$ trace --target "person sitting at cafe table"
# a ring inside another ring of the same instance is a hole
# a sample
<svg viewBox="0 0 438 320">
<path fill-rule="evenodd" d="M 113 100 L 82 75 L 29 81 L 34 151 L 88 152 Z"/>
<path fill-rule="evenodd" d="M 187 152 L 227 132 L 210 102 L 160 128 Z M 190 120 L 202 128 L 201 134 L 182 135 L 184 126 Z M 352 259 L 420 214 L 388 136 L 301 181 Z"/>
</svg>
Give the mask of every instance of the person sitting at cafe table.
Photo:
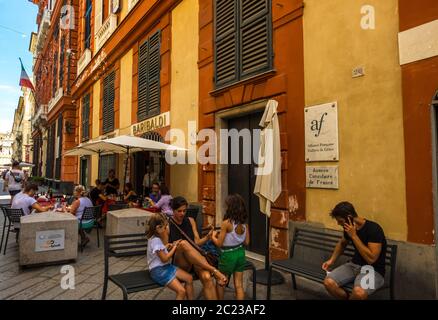
<svg viewBox="0 0 438 320">
<path fill-rule="evenodd" d="M 131 183 L 126 183 L 124 189 L 124 196 L 123 200 L 127 203 L 131 204 L 136 202 L 138 198 L 137 194 L 136 193 L 133 189 L 133 187 Z"/>
<path fill-rule="evenodd" d="M 90 198 L 94 206 L 98 205 L 103 204 L 107 199 L 107 198 L 104 194 L 105 186 L 101 181 L 100 179 L 96 179 L 95 183 L 96 185 L 90 192 Z"/>
<path fill-rule="evenodd" d="M 11 209 L 22 209 L 24 215 L 29 215 L 31 212 L 31 210 L 35 210 L 37 212 L 45 212 L 53 209 L 53 206 L 41 206 L 34 197 L 38 190 L 38 185 L 31 183 L 25 186 L 24 190 L 15 196 L 12 202 Z M 17 224 L 13 226 L 17 229 L 21 227 Z"/>
<path fill-rule="evenodd" d="M 153 203 L 157 203 L 160 199 L 161 197 L 160 190 L 160 186 L 158 182 L 154 182 L 152 185 L 152 191 L 146 199 L 149 200 L 149 199 L 153 201 Z"/>
<path fill-rule="evenodd" d="M 149 201 L 150 207 L 154 208 L 161 211 L 161 213 L 163 213 L 167 216 L 171 216 L 173 215 L 173 211 L 171 205 L 172 197 L 170 194 L 169 189 L 165 184 L 161 184 L 160 189 L 160 196 L 161 194 L 160 200 L 156 203 L 154 203 L 152 199 L 148 198 L 146 199 Z"/>
<path fill-rule="evenodd" d="M 120 182 L 119 181 L 115 176 L 115 171 L 114 169 L 110 169 L 109 172 L 108 178 L 103 182 L 105 186 L 105 190 L 107 195 L 116 195 L 118 194 L 118 190 L 120 186 Z"/>
<path fill-rule="evenodd" d="M 72 204 L 70 208 L 67 208 L 67 211 L 76 216 L 80 227 L 81 219 L 86 207 L 93 207 L 92 201 L 86 196 L 86 191 L 84 187 L 79 185 L 74 188 L 73 194 L 76 199 Z M 83 220 L 82 223 L 82 228 L 78 230 L 81 237 L 81 243 L 84 247 L 90 240 L 85 234 L 84 230 L 93 228 L 95 221 L 93 220 Z"/>
</svg>

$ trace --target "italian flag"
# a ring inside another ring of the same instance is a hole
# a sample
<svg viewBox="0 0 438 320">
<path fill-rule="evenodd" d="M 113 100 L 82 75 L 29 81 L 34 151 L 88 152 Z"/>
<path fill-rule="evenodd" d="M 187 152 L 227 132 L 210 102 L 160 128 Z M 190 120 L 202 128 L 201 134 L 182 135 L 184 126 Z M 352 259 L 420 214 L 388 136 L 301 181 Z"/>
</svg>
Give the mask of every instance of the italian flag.
<svg viewBox="0 0 438 320">
<path fill-rule="evenodd" d="M 33 91 L 35 91 L 34 87 L 24 68 L 21 58 L 20 57 L 21 69 L 21 75 L 19 85 L 23 87 L 26 87 L 32 90 Z"/>
</svg>

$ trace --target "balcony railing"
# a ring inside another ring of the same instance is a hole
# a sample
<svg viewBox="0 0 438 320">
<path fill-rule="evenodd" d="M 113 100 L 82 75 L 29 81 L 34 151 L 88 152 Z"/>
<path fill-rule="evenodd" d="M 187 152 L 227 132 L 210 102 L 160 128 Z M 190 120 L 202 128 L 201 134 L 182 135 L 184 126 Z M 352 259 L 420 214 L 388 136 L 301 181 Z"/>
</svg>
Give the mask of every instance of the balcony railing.
<svg viewBox="0 0 438 320">
<path fill-rule="evenodd" d="M 82 55 L 78 61 L 78 66 L 77 73 L 78 77 L 87 66 L 90 63 L 92 55 L 91 50 L 87 48 Z"/>
<path fill-rule="evenodd" d="M 38 52 L 43 48 L 45 39 L 50 26 L 51 16 L 51 12 L 49 9 L 45 9 L 43 14 L 39 28 L 37 37 L 36 46 L 37 52 Z"/>
<path fill-rule="evenodd" d="M 36 113 L 32 118 L 31 122 L 32 128 L 37 128 L 39 125 L 40 124 L 46 121 L 47 121 L 48 107 L 47 105 L 41 105 Z"/>
<path fill-rule="evenodd" d="M 50 112 L 53 108 L 59 101 L 63 96 L 63 89 L 61 86 L 57 91 L 54 97 L 49 101 L 48 108 L 48 112 Z"/>
<path fill-rule="evenodd" d="M 106 20 L 96 33 L 95 36 L 95 52 L 97 52 L 102 48 L 105 43 L 110 37 L 117 27 L 117 15 L 113 14 L 111 14 Z"/>
<path fill-rule="evenodd" d="M 128 0 L 128 12 L 132 10 L 137 3 L 140 1 L 138 0 Z"/>
</svg>

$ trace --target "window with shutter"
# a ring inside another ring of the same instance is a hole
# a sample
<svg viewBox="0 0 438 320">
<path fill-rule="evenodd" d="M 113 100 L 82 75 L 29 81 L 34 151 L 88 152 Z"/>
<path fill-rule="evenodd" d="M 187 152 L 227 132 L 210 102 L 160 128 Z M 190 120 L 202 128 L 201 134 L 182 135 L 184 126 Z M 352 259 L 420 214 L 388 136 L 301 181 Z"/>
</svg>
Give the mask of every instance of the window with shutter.
<svg viewBox="0 0 438 320">
<path fill-rule="evenodd" d="M 138 76 L 138 110 L 137 114 L 139 122 L 145 119 L 156 115 L 160 113 L 160 62 L 161 58 L 160 54 L 161 40 L 161 32 L 158 31 L 151 36 L 144 43 L 140 45 L 139 51 Z"/>
<path fill-rule="evenodd" d="M 55 97 L 57 89 L 58 89 L 58 83 L 57 78 L 58 72 L 57 68 L 58 58 L 58 53 L 56 52 L 55 51 L 54 58 L 55 63 L 53 63 L 53 74 L 52 91 L 52 97 Z"/>
<path fill-rule="evenodd" d="M 56 122 L 55 122 L 49 127 L 48 132 L 47 155 L 46 166 L 46 177 L 50 179 L 54 177 L 54 173 L 55 149 L 55 138 Z"/>
<path fill-rule="evenodd" d="M 55 168 L 55 179 L 60 179 L 61 177 L 61 171 L 62 151 L 62 146 L 63 142 L 62 138 L 63 126 L 63 118 L 61 114 L 58 118 L 57 131 L 57 136 L 56 136 L 58 148 L 57 149 L 56 159 Z"/>
<path fill-rule="evenodd" d="M 108 177 L 109 170 L 114 169 L 116 169 L 116 159 L 115 155 L 103 155 L 105 156 L 101 156 L 100 160 L 99 175 L 99 179 L 102 181 L 106 180 Z"/>
<path fill-rule="evenodd" d="M 86 0 L 85 23 L 85 38 L 84 36 L 85 49 L 90 48 L 91 44 L 91 19 L 92 5 L 92 1 L 90 0 Z"/>
<path fill-rule="evenodd" d="M 113 71 L 104 79 L 103 88 L 103 126 L 102 126 L 104 134 L 114 131 L 114 109 L 115 91 L 114 87 L 115 83 L 115 71 Z"/>
<path fill-rule="evenodd" d="M 90 93 L 86 94 L 82 100 L 82 141 L 89 140 L 89 129 L 90 109 Z"/>
<path fill-rule="evenodd" d="M 60 63 L 59 72 L 59 86 L 62 87 L 63 80 L 64 74 L 64 64 L 65 52 L 64 54 L 65 46 L 65 39 L 64 35 L 61 39 L 60 50 L 60 60 L 59 65 Z"/>
<path fill-rule="evenodd" d="M 217 88 L 222 87 L 255 75 L 271 70 L 273 66 L 271 0 L 243 0 L 239 1 L 229 0 L 215 0 L 215 84 Z"/>
</svg>

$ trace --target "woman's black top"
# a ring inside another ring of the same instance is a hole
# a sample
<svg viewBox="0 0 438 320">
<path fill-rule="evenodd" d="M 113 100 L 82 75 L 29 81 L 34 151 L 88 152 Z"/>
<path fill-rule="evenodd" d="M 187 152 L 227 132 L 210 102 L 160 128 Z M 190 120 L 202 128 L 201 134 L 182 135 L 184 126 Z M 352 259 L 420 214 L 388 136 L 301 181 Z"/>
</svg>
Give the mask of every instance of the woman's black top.
<svg viewBox="0 0 438 320">
<path fill-rule="evenodd" d="M 185 216 L 181 225 L 178 225 L 181 230 L 185 233 L 186 233 L 189 238 L 194 241 L 194 235 L 192 225 L 188 217 L 186 215 L 186 218 Z M 181 233 L 174 225 L 172 222 L 169 222 L 170 231 L 169 238 L 169 242 L 173 242 L 182 239 L 182 240 L 186 240 L 186 239 Z"/>
<path fill-rule="evenodd" d="M 130 202 L 136 202 L 138 200 L 138 196 L 136 194 L 132 194 L 128 197 L 127 201 Z"/>
<path fill-rule="evenodd" d="M 117 187 L 119 186 L 119 180 L 116 178 L 112 179 L 114 180 L 109 180 L 109 178 L 104 181 L 105 186 L 107 183 L 108 185 L 106 188 L 106 193 L 109 194 L 113 194 L 117 195 L 118 193 Z"/>
<path fill-rule="evenodd" d="M 94 205 L 96 206 L 98 202 L 99 198 L 100 199 L 99 195 L 103 193 L 102 192 L 101 190 L 97 188 L 93 188 L 90 193 L 89 196 L 93 204 Z"/>
</svg>

